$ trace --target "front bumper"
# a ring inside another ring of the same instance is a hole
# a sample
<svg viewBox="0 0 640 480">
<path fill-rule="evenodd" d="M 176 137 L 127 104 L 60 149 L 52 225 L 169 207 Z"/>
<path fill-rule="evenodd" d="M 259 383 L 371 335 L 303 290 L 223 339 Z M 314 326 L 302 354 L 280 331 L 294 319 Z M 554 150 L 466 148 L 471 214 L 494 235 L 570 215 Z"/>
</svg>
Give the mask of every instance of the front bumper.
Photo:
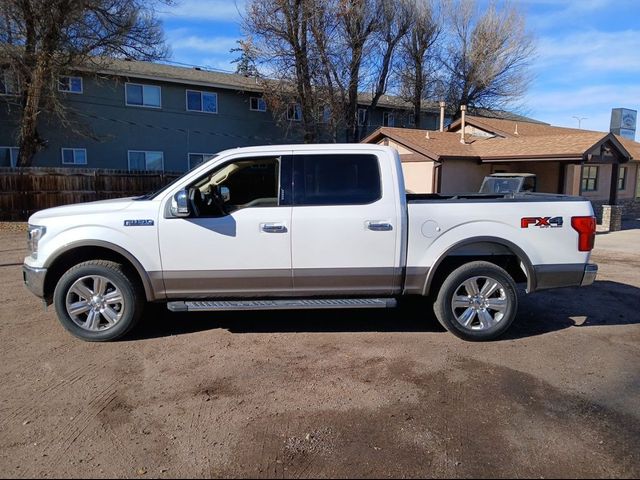
<svg viewBox="0 0 640 480">
<path fill-rule="evenodd" d="M 591 285 L 594 282 L 597 275 L 598 268 L 596 264 L 552 264 L 550 265 L 540 265 L 534 266 L 535 276 L 535 290 L 541 290 L 555 288 L 583 286 Z"/>
<path fill-rule="evenodd" d="M 47 270 L 46 268 L 37 268 L 31 267 L 27 265 L 23 265 L 23 279 L 26 287 L 35 295 L 40 298 L 44 298 L 44 283 Z"/>
</svg>

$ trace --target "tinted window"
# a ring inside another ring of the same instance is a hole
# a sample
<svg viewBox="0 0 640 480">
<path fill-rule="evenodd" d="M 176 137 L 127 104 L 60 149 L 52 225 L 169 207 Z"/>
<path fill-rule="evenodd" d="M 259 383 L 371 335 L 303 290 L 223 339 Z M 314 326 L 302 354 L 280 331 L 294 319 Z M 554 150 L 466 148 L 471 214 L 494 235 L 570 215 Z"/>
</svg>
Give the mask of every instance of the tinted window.
<svg viewBox="0 0 640 480">
<path fill-rule="evenodd" d="M 295 157 L 294 176 L 294 201 L 296 205 L 343 205 L 366 204 L 371 203 L 381 198 L 380 173 L 376 156 L 364 154 L 335 154 L 333 155 L 299 155 Z"/>
</svg>

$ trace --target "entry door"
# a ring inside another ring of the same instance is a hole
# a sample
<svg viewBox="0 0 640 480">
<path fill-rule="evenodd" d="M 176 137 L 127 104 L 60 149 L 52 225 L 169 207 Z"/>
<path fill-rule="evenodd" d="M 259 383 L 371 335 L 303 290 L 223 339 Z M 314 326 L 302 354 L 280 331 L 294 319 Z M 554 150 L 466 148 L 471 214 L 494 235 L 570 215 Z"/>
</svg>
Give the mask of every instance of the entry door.
<svg viewBox="0 0 640 480">
<path fill-rule="evenodd" d="M 256 172 L 248 172 L 246 168 L 231 173 L 220 185 L 230 188 L 230 199 L 227 206 L 230 213 L 220 216 L 204 215 L 192 218 L 161 218 L 159 232 L 164 284 L 169 298 L 257 297 L 274 296 L 288 296 L 292 294 L 291 250 L 291 221 L 292 209 L 285 197 L 284 185 L 280 196 L 280 174 L 283 157 L 279 156 L 278 161 L 277 175 L 267 176 L 268 185 L 262 184 L 260 179 L 265 178 L 264 165 L 259 162 L 252 168 Z M 232 163 L 227 162 L 212 170 L 213 175 L 228 176 L 221 170 Z M 245 162 L 250 159 L 242 158 L 231 161 Z"/>
<path fill-rule="evenodd" d="M 294 153 L 294 184 L 293 189 L 294 203 L 292 219 L 292 259 L 295 295 L 391 295 L 399 290 L 399 273 L 397 253 L 400 226 L 394 192 L 383 192 L 381 179 L 382 167 L 376 155 L 358 153 L 330 154 Z"/>
</svg>

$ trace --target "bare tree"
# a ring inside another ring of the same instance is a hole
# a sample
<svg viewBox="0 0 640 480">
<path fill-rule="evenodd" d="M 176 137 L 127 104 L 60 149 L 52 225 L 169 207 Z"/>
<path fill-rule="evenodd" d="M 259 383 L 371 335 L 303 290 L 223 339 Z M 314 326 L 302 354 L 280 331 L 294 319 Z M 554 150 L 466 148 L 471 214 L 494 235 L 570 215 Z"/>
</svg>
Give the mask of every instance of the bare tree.
<svg viewBox="0 0 640 480">
<path fill-rule="evenodd" d="M 403 39 L 400 46 L 400 61 L 398 67 L 398 74 L 401 84 L 401 96 L 412 104 L 413 108 L 412 115 L 414 119 L 415 128 L 420 128 L 422 105 L 423 100 L 432 97 L 434 93 L 437 52 L 435 47 L 441 32 L 441 21 L 432 0 L 416 0 L 412 26 L 408 34 Z"/>
<path fill-rule="evenodd" d="M 369 63 L 371 82 L 372 99 L 368 106 L 364 124 L 366 127 L 372 112 L 376 109 L 381 96 L 387 92 L 389 80 L 398 46 L 402 40 L 408 33 L 412 24 L 412 17 L 414 10 L 414 4 L 412 0 L 400 0 L 394 1 L 378 0 L 376 14 L 379 19 L 379 24 L 374 36 L 374 41 L 378 48 L 372 52 Z M 363 135 L 359 132 L 358 139 Z"/>
<path fill-rule="evenodd" d="M 164 58 L 167 54 L 160 22 L 155 15 L 154 8 L 156 1 L 130 0 L 4 0 L 5 27 L 0 34 L 0 56 L 8 69 L 19 80 L 20 118 L 18 135 L 19 153 L 18 166 L 29 166 L 34 154 L 47 143 L 38 132 L 39 120 L 43 112 L 55 114 L 64 125 L 68 123 L 67 109 L 58 96 L 59 76 L 70 72 L 77 68 L 95 71 L 114 57 L 124 57 L 145 60 Z"/>
<path fill-rule="evenodd" d="M 450 14 L 442 60 L 445 76 L 443 81 L 447 88 L 447 100 L 454 114 L 458 113 L 461 105 L 467 105 L 472 108 L 500 109 L 522 96 L 530 81 L 529 67 L 535 51 L 535 47 L 531 37 L 526 30 L 523 16 L 513 7 L 507 6 L 500 11 L 493 2 L 480 14 L 475 0 L 451 0 L 446 9 Z"/>
<path fill-rule="evenodd" d="M 244 29 L 255 41 L 258 64 L 269 65 L 267 75 L 276 79 L 279 83 L 269 82 L 269 88 L 265 90 L 267 100 L 275 114 L 279 116 L 301 121 L 306 144 L 317 140 L 318 134 L 317 123 L 318 107 L 314 91 L 315 57 L 310 25 L 312 18 L 322 6 L 321 0 L 250 0 L 247 4 L 247 11 L 244 21 Z"/>
</svg>

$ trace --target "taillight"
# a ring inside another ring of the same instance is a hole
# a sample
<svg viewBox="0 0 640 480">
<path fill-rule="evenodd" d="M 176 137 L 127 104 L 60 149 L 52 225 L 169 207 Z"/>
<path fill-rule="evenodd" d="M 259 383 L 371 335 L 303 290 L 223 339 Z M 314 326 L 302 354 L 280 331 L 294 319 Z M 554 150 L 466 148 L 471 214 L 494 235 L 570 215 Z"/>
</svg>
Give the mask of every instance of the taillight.
<svg viewBox="0 0 640 480">
<path fill-rule="evenodd" d="M 596 218 L 592 216 L 582 216 L 578 217 L 571 217 L 571 226 L 579 233 L 578 250 L 587 252 L 592 250 L 594 246 L 596 227 Z"/>
</svg>

